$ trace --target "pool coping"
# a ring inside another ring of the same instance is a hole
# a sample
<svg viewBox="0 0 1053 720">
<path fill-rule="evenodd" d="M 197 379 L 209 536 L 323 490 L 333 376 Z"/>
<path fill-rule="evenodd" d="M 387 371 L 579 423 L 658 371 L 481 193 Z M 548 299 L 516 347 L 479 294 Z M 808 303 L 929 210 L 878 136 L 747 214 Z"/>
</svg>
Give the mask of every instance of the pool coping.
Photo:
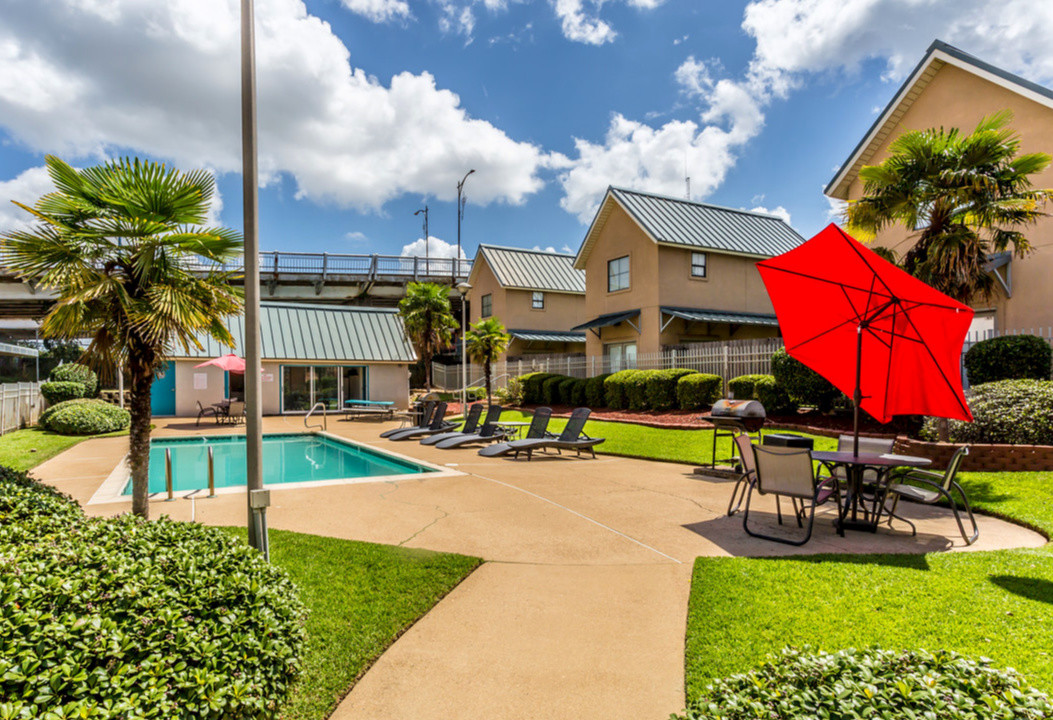
<svg viewBox="0 0 1053 720">
<path fill-rule="evenodd" d="M 464 472 L 369 444 L 356 441 L 325 431 L 313 431 L 300 433 L 266 433 L 266 435 L 310 435 L 326 437 L 336 442 L 367 447 L 372 451 L 426 468 L 431 471 L 426 473 L 411 473 L 355 478 L 343 478 L 274 484 L 265 484 L 264 488 L 273 491 L 381 482 L 392 482 L 463 476 Z M 131 501 L 131 496 L 122 493 L 130 477 L 129 457 L 126 453 L 85 505 L 96 505 Z M 173 492 L 173 499 L 209 498 L 207 487 L 191 490 Z M 245 493 L 245 486 L 216 487 L 215 495 L 221 495 Z M 157 492 L 149 494 L 148 499 L 154 502 L 167 502 L 166 492 Z M 182 436 L 166 436 L 158 439 L 176 439 Z"/>
</svg>

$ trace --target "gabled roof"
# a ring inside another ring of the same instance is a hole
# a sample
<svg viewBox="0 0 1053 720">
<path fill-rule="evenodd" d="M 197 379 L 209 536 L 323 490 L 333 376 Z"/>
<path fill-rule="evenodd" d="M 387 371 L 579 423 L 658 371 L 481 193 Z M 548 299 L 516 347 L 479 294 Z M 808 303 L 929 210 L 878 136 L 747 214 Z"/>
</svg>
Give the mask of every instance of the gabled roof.
<svg viewBox="0 0 1053 720">
<path fill-rule="evenodd" d="M 825 188 L 824 193 L 832 198 L 847 199 L 849 185 L 853 182 L 862 166 L 870 163 L 877 149 L 889 138 L 904 115 L 942 67 L 951 65 L 1005 88 L 1046 107 L 1053 108 L 1053 90 L 1027 80 L 981 60 L 939 40 L 935 40 L 929 47 L 923 57 Z"/>
<path fill-rule="evenodd" d="M 416 353 L 405 332 L 402 320 L 396 309 L 265 302 L 260 305 L 260 320 L 262 355 L 263 360 L 281 360 L 347 362 L 416 362 Z M 180 347 L 175 349 L 172 357 L 211 358 L 232 352 L 244 358 L 244 315 L 226 317 L 225 322 L 235 340 L 234 348 L 224 347 L 204 333 L 198 337 L 204 349 L 191 348 L 186 354 Z"/>
<path fill-rule="evenodd" d="M 483 257 L 503 288 L 581 294 L 585 293 L 585 272 L 573 268 L 574 256 L 541 251 L 491 245 L 480 245 L 475 259 L 469 283 L 473 284 L 479 265 L 479 259 Z"/>
<path fill-rule="evenodd" d="M 575 258 L 574 267 L 581 269 L 612 211 L 620 206 L 644 231 L 655 242 L 664 245 L 695 248 L 712 252 L 758 258 L 768 258 L 794 248 L 804 242 L 804 238 L 780 218 L 765 214 L 613 187 L 608 190 Z"/>
</svg>

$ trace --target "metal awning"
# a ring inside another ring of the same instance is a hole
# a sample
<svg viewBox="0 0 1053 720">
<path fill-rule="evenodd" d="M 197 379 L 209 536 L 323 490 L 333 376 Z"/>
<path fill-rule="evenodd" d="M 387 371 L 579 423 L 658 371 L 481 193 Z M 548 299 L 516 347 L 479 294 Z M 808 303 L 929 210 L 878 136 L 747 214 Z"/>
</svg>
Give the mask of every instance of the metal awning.
<svg viewBox="0 0 1053 720">
<path fill-rule="evenodd" d="M 1012 267 L 1011 262 L 1013 257 L 1011 252 L 1004 252 L 1000 253 L 987 255 L 986 262 L 983 269 L 993 275 L 1005 293 L 1007 298 L 1012 298 Z M 1001 268 L 1002 272 L 998 272 Z"/>
<path fill-rule="evenodd" d="M 607 326 L 615 325 L 626 320 L 639 334 L 640 330 L 639 327 L 633 320 L 640 315 L 640 309 L 605 314 L 570 329 L 573 330 L 591 330 L 599 337 L 598 329 Z"/>
<path fill-rule="evenodd" d="M 538 342 L 551 342 L 584 343 L 586 340 L 586 333 L 583 332 L 579 333 L 564 331 L 520 330 L 508 330 L 508 332 L 513 338 L 525 341 Z"/>
<path fill-rule="evenodd" d="M 774 314 L 746 313 L 704 309 L 672 307 L 662 306 L 661 313 L 670 318 L 662 323 L 663 332 L 673 319 L 679 318 L 692 322 L 704 322 L 737 325 L 754 325 L 774 327 L 778 327 L 778 320 Z"/>
</svg>

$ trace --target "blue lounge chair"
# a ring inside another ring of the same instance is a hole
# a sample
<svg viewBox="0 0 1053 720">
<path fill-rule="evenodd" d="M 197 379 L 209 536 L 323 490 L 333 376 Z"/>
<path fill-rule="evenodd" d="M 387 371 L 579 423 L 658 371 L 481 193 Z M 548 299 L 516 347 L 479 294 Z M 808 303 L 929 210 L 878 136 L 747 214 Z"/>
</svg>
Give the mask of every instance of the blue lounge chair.
<svg viewBox="0 0 1053 720">
<path fill-rule="evenodd" d="M 506 455 L 514 452 L 520 447 L 534 440 L 546 438 L 556 438 L 554 434 L 547 431 L 552 412 L 551 408 L 545 407 L 540 407 L 535 410 L 525 438 L 497 443 L 483 448 L 478 451 L 479 456 L 494 457 Z"/>
<path fill-rule="evenodd" d="M 421 444 L 426 445 L 435 445 L 447 439 L 476 433 L 479 427 L 479 422 L 482 414 L 483 406 L 481 403 L 475 403 L 469 409 L 462 427 L 459 431 L 451 431 L 425 437 L 420 440 Z"/>
</svg>

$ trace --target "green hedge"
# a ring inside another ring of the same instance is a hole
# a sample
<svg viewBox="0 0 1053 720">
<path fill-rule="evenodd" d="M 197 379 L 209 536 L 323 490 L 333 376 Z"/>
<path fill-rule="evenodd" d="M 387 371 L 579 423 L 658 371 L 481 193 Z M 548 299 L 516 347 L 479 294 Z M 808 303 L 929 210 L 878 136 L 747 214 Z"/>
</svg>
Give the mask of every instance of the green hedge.
<svg viewBox="0 0 1053 720">
<path fill-rule="evenodd" d="M 543 381 L 542 386 L 542 402 L 549 406 L 561 404 L 560 386 L 565 380 L 570 379 L 566 376 L 557 374 L 551 376 Z"/>
<path fill-rule="evenodd" d="M 618 410 L 623 410 L 629 408 L 627 389 L 628 382 L 641 371 L 635 370 L 623 370 L 612 374 L 604 380 L 606 406 L 611 409 Z"/>
<path fill-rule="evenodd" d="M 773 376 L 762 376 L 755 381 L 754 388 L 754 396 L 764 407 L 767 414 L 775 415 L 793 413 L 798 407 L 786 391 L 776 380 Z"/>
<path fill-rule="evenodd" d="M 667 410 L 679 407 L 677 391 L 679 379 L 699 373 L 695 370 L 675 368 L 671 369 L 646 371 L 644 379 L 645 391 L 647 403 L 651 410 Z"/>
<path fill-rule="evenodd" d="M 612 374 L 606 373 L 585 380 L 585 399 L 584 404 L 591 408 L 602 408 L 607 406 L 606 392 L 604 382 Z"/>
<path fill-rule="evenodd" d="M 49 376 L 49 380 L 59 382 L 75 382 L 83 385 L 83 393 L 75 397 L 95 397 L 98 391 L 98 377 L 96 373 L 86 366 L 78 363 L 68 363 L 54 367 Z"/>
<path fill-rule="evenodd" d="M 627 408 L 632 411 L 642 411 L 650 409 L 647 392 L 647 381 L 649 374 L 654 371 L 638 370 L 634 374 L 628 377 L 625 382 L 625 388 L 627 404 Z"/>
<path fill-rule="evenodd" d="M 48 405 L 56 405 L 63 402 L 76 399 L 83 398 L 85 389 L 84 385 L 78 382 L 68 381 L 48 381 L 40 384 L 40 391 Z"/>
<path fill-rule="evenodd" d="M 791 356 L 783 349 L 778 349 L 771 358 L 772 375 L 779 386 L 783 388 L 796 403 L 815 407 L 822 412 L 828 412 L 832 407 L 834 402 L 841 394 L 839 390 L 819 374 Z"/>
<path fill-rule="evenodd" d="M 587 382 L 585 379 L 573 378 L 569 386 L 568 404 L 577 407 L 586 406 L 586 401 Z"/>
<path fill-rule="evenodd" d="M 749 375 L 744 375 L 733 378 L 728 382 L 729 392 L 734 399 L 753 399 L 755 396 L 754 388 L 758 379 L 763 378 L 768 378 L 773 376 L 760 374 L 753 374 Z"/>
<path fill-rule="evenodd" d="M 192 718 L 203 720 L 245 720 L 274 717 L 297 674 L 304 640 L 304 609 L 288 576 L 253 550 L 217 529 L 163 519 L 148 523 L 128 514 L 114 518 L 85 519 L 74 502 L 6 468 L 0 472 L 0 594 L 4 608 L 0 620 L 0 718 L 90 718 L 101 720 Z"/>
<path fill-rule="evenodd" d="M 694 373 L 680 378 L 677 383 L 677 397 L 679 408 L 686 410 L 697 410 L 710 406 L 720 398 L 723 390 L 723 381 L 720 376 L 701 373 Z"/>
<path fill-rule="evenodd" d="M 971 423 L 954 420 L 949 420 L 949 434 L 952 442 L 976 443 L 1040 444 L 1053 445 L 1053 382 L 1040 380 L 1003 380 L 971 387 L 967 399 L 975 421 Z M 935 418 L 928 418 L 925 423 L 922 436 L 933 440 L 937 438 Z"/>
<path fill-rule="evenodd" d="M 973 660 L 950 651 L 851 649 L 831 653 L 787 648 L 754 670 L 712 682 L 690 704 L 682 720 L 755 720 L 759 718 L 777 718 L 781 720 L 812 720 L 816 718 L 855 720 L 886 718 L 938 718 L 942 720 L 1037 720 L 1053 717 L 1053 706 L 1046 695 L 1032 688 L 1015 670 L 994 668 L 988 659 Z"/>
<path fill-rule="evenodd" d="M 559 403 L 566 405 L 570 405 L 574 404 L 574 393 L 573 388 L 578 379 L 575 378 L 567 377 L 559 382 L 558 391 Z"/>
<path fill-rule="evenodd" d="M 41 414 L 39 421 L 40 426 L 47 430 L 64 435 L 94 435 L 123 430 L 130 426 L 130 413 L 126 410 L 101 400 L 84 398 L 66 401 L 50 407 Z"/>
<path fill-rule="evenodd" d="M 1031 335 L 1016 335 L 988 339 L 973 345 L 966 354 L 964 361 L 971 386 L 1006 379 L 1027 379 L 1050 380 L 1053 363 L 1053 350 L 1047 340 Z"/>
<path fill-rule="evenodd" d="M 546 373 L 536 372 L 522 375 L 519 379 L 522 385 L 523 399 L 524 404 L 542 404 L 545 402 L 542 394 L 542 387 L 544 382 L 548 379 L 557 376 L 551 373 Z"/>
</svg>

